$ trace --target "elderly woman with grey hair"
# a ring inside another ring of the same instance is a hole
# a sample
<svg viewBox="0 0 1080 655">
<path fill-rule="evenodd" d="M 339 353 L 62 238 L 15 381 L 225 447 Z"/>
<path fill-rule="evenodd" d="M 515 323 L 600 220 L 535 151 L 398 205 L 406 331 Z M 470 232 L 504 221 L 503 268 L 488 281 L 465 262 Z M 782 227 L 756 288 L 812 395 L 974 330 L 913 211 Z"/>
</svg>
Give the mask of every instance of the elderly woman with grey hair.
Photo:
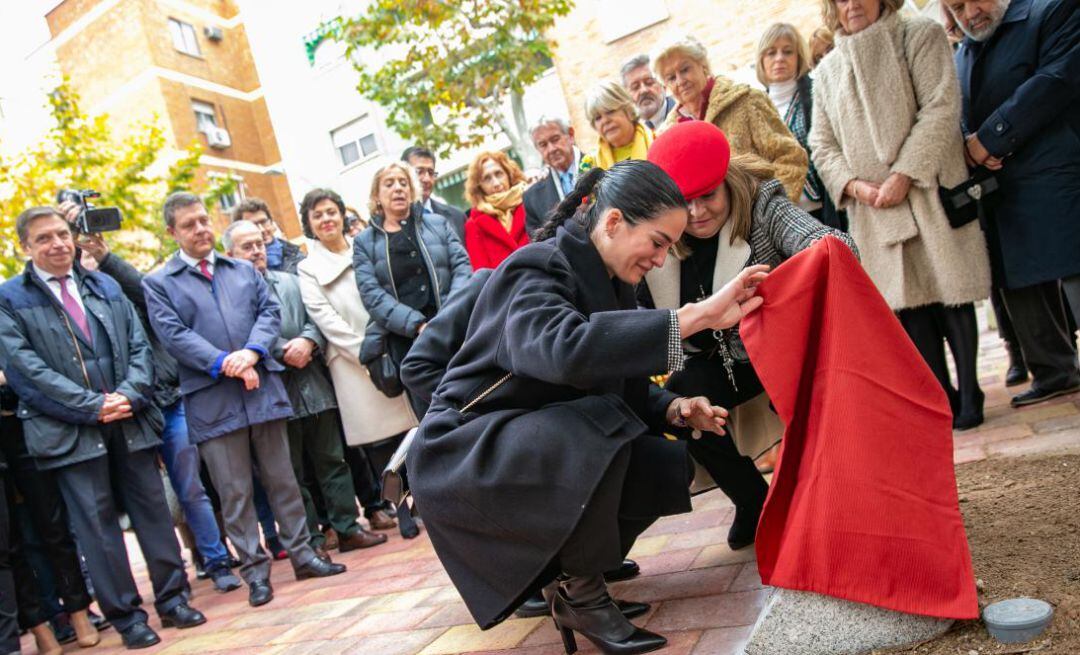
<svg viewBox="0 0 1080 655">
<path fill-rule="evenodd" d="M 949 395 L 957 430 L 982 424 L 984 397 L 977 378 L 978 336 L 973 302 L 988 296 L 991 282 L 985 239 L 976 221 L 952 228 L 939 196 L 939 187 L 953 188 L 968 179 L 960 124 L 961 98 L 951 50 L 942 27 L 932 19 L 901 15 L 902 0 L 821 0 L 824 23 L 836 33 L 836 48 L 815 70 L 813 123 L 808 141 L 816 167 L 831 198 L 848 213 L 851 234 L 859 248 L 864 267 Z M 943 349 L 947 339 L 956 363 L 959 390 L 952 385 Z"/>
<path fill-rule="evenodd" d="M 680 121 L 703 120 L 713 123 L 724 132 L 734 152 L 741 154 L 752 154 L 771 163 L 789 198 L 795 203 L 800 198 L 808 169 L 808 155 L 780 118 L 766 94 L 745 84 L 739 84 L 712 73 L 705 47 L 694 37 L 682 36 L 662 44 L 652 57 L 655 72 L 678 103 L 657 132 L 662 132 Z"/>
<path fill-rule="evenodd" d="M 639 122 L 638 109 L 628 92 L 616 81 L 604 81 L 590 89 L 585 102 L 585 112 L 592 125 L 599 135 L 598 145 L 595 159 L 598 167 L 606 170 L 618 162 L 630 159 L 645 159 L 653 138 L 653 131 Z"/>
</svg>

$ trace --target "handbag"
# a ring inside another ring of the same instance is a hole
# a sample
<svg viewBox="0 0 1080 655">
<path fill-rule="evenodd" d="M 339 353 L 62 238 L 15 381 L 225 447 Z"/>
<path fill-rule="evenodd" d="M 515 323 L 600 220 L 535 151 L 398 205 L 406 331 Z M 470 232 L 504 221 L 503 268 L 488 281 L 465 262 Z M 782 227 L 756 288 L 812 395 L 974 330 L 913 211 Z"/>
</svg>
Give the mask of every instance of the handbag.
<svg viewBox="0 0 1080 655">
<path fill-rule="evenodd" d="M 403 474 L 406 456 L 419 428 L 412 428 L 408 432 L 391 457 L 382 473 L 382 499 L 399 507 L 409 494 L 409 490 L 405 485 Z M 475 398 L 458 410 L 462 414 L 468 412 L 511 378 L 512 373 L 507 373 L 499 379 Z"/>
<path fill-rule="evenodd" d="M 952 188 L 948 188 L 939 185 L 939 198 L 951 227 L 955 229 L 962 227 L 978 218 L 981 211 L 981 200 L 998 189 L 998 183 L 992 172 L 980 166 L 975 172 L 970 174 L 968 180 Z M 911 66 L 905 56 L 905 61 L 914 94 L 914 77 L 911 73 Z M 922 109 L 916 96 L 916 105 L 918 110 Z M 906 39 L 907 33 L 905 28 L 904 36 L 906 53 Z"/>
<path fill-rule="evenodd" d="M 954 228 L 959 228 L 977 219 L 981 211 L 981 200 L 998 189 L 998 182 L 991 172 L 980 166 L 967 181 L 953 188 L 939 187 L 939 195 L 950 225 Z"/>
<path fill-rule="evenodd" d="M 389 398 L 400 396 L 405 391 L 401 381 L 399 366 L 389 352 L 384 352 L 365 365 L 368 374 L 373 384 L 378 391 Z"/>
</svg>

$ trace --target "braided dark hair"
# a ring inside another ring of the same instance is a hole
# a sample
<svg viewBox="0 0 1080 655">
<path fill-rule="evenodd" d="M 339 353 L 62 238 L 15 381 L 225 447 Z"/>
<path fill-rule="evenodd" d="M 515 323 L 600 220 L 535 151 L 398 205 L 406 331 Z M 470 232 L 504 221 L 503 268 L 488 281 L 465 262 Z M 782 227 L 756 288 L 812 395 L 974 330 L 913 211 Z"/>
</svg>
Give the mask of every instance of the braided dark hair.
<svg viewBox="0 0 1080 655">
<path fill-rule="evenodd" d="M 548 215 L 546 222 L 533 233 L 533 241 L 542 241 L 554 237 L 558 227 L 573 217 L 588 233 L 593 230 L 603 213 L 610 208 L 619 209 L 628 224 L 633 225 L 652 219 L 664 210 L 676 208 L 687 209 L 687 203 L 674 181 L 659 166 L 644 160 L 628 160 L 618 163 L 606 171 L 599 168 L 592 169 L 578 180 L 574 188 Z"/>
</svg>

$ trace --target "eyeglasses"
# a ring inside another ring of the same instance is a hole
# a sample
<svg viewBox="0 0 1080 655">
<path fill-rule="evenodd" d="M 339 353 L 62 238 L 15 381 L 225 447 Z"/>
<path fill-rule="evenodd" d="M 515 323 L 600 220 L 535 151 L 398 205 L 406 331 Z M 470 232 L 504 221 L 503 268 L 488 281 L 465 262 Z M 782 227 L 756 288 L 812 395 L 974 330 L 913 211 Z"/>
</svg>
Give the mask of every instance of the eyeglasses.
<svg viewBox="0 0 1080 655">
<path fill-rule="evenodd" d="M 427 177 L 436 178 L 438 175 L 437 171 L 433 168 L 423 167 L 416 167 L 415 170 L 418 177 Z"/>
</svg>

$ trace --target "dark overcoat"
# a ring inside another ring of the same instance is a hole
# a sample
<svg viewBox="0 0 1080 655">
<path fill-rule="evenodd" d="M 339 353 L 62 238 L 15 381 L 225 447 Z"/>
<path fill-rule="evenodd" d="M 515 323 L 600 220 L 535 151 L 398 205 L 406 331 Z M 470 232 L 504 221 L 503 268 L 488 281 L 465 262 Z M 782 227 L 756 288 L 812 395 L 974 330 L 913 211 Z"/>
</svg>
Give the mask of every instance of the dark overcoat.
<svg viewBox="0 0 1080 655">
<path fill-rule="evenodd" d="M 450 361 L 464 342 L 471 316 L 480 292 L 495 269 L 479 269 L 474 274 L 468 285 L 451 295 L 443 307 L 412 344 L 400 367 L 401 380 L 415 401 L 426 406 L 430 405 L 433 394 L 446 371 Z"/>
<path fill-rule="evenodd" d="M 981 43 L 966 38 L 957 51 L 956 61 L 962 89 L 965 132 L 975 134 L 992 155 L 1005 158 L 1003 168 L 995 174 L 1001 187 L 984 202 L 986 213 L 984 224 L 996 282 L 1008 288 L 1018 288 L 1080 274 L 1080 4 L 1074 0 L 1012 0 L 1000 26 L 989 39 Z"/>
<path fill-rule="evenodd" d="M 157 337 L 179 364 L 180 389 L 183 396 L 191 441 L 196 444 L 248 426 L 292 417 L 292 408 L 280 374 L 285 368 L 271 356 L 281 330 L 280 308 L 264 279 L 249 262 L 216 255 L 212 282 L 176 255 L 143 281 L 150 320 Z M 224 355 L 247 347 L 264 355 L 256 366 L 261 381 L 258 389 L 246 391 L 241 380 L 221 375 L 220 368 Z"/>
<path fill-rule="evenodd" d="M 561 197 L 556 186 L 559 182 L 554 171 L 549 168 L 547 175 L 534 183 L 527 188 L 523 196 L 526 218 L 526 230 L 530 237 L 546 222 L 548 213 L 560 203 Z"/>
<path fill-rule="evenodd" d="M 0 366 L 19 399 L 18 417 L 22 419 L 28 451 L 40 469 L 53 469 L 104 456 L 107 452 L 102 426 L 97 417 L 104 401 L 102 390 L 89 388 L 77 346 L 87 360 L 90 347 L 75 337 L 60 303 L 28 263 L 25 273 L 0 285 Z M 164 419 L 153 401 L 154 378 L 151 347 L 133 305 L 110 276 L 75 267 L 75 276 L 87 315 L 95 316 L 109 336 L 114 376 L 112 389 L 130 399 L 134 417 L 116 423 L 130 452 L 158 447 Z"/>
<path fill-rule="evenodd" d="M 466 213 L 455 206 L 440 202 L 432 197 L 431 202 L 433 213 L 443 216 L 460 240 L 464 242 L 464 225 L 466 221 Z"/>
<path fill-rule="evenodd" d="M 551 579 L 556 558 L 605 474 L 613 475 L 623 490 L 619 517 L 647 519 L 690 510 L 688 490 L 689 468 L 684 444 L 652 436 L 663 431 L 665 411 L 676 396 L 649 383 L 648 376 L 668 372 L 672 313 L 664 310 L 636 310 L 632 287 L 611 280 L 597 251 L 582 228 L 570 222 L 551 240 L 526 246 L 512 254 L 490 277 L 477 299 L 464 344 L 451 361 L 407 458 L 411 486 L 439 557 L 477 623 L 486 629 L 506 618 L 526 596 Z M 508 372 L 512 377 L 467 413 L 459 410 Z"/>
</svg>

